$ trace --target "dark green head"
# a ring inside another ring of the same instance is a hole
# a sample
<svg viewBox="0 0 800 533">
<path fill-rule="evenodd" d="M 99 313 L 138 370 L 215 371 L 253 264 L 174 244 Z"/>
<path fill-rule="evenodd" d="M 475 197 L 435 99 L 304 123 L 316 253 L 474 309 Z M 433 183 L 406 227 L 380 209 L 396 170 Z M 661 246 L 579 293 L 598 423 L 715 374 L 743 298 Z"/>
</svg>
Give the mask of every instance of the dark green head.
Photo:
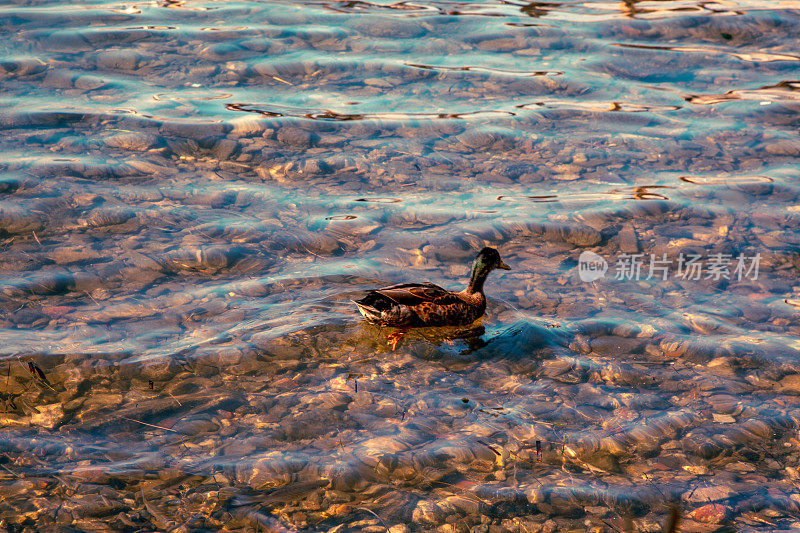
<svg viewBox="0 0 800 533">
<path fill-rule="evenodd" d="M 479 292 L 483 290 L 483 285 L 489 273 L 495 269 L 499 269 L 510 270 L 510 267 L 503 262 L 497 250 L 493 248 L 487 247 L 480 251 L 474 262 L 470 282 L 468 288 L 469 292 Z"/>
</svg>

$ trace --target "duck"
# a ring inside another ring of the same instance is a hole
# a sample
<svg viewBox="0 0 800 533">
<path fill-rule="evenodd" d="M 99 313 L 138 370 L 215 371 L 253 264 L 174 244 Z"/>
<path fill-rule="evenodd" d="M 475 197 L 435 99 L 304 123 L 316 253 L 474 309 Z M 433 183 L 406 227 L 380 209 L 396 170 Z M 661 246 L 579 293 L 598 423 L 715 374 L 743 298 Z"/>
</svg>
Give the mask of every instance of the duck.
<svg viewBox="0 0 800 533">
<path fill-rule="evenodd" d="M 367 322 L 384 326 L 392 326 L 405 330 L 416 327 L 463 326 L 474 322 L 484 314 L 486 307 L 486 298 L 484 292 L 484 284 L 490 272 L 496 269 L 510 270 L 509 266 L 503 262 L 498 251 L 494 248 L 486 247 L 479 252 L 473 264 L 470 278 L 465 290 L 453 292 L 431 283 L 404 283 L 369 291 L 363 298 L 353 301 Z"/>
</svg>

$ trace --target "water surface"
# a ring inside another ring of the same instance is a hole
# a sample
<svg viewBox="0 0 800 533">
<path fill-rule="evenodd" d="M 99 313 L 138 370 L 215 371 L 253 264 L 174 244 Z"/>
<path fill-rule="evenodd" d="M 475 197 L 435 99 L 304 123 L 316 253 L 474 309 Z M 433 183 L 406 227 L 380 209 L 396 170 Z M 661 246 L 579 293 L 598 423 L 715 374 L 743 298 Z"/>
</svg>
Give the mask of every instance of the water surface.
<svg viewBox="0 0 800 533">
<path fill-rule="evenodd" d="M 797 454 L 800 422 L 800 323 L 798 205 L 800 6 L 794 1 L 511 2 L 221 1 L 8 1 L 0 9 L 0 126 L 0 358 L 1 437 L 0 512 L 4 526 L 32 530 L 203 530 L 404 531 L 487 531 L 660 530 L 674 505 L 680 508 L 685 530 L 775 531 L 800 527 Z M 463 286 L 476 252 L 494 246 L 514 270 L 490 275 L 487 316 L 468 329 L 411 331 L 393 351 L 386 338 L 393 330 L 364 324 L 350 301 L 372 286 L 427 280 L 455 290 Z M 608 261 L 604 278 L 582 282 L 578 260 L 587 251 Z"/>
</svg>

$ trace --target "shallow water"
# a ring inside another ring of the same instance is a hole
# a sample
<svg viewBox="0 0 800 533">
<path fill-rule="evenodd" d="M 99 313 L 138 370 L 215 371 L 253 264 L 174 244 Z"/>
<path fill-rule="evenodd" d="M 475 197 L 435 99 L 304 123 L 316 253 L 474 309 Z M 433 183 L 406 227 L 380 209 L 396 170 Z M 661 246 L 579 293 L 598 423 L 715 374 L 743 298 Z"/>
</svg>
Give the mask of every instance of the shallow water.
<svg viewBox="0 0 800 533">
<path fill-rule="evenodd" d="M 164 0 L 143 3 L 11 1 L 0 7 L 0 125 L 0 292 L 2 435 L 0 439 L 0 518 L 8 530 L 201 530 L 416 531 L 660 530 L 675 505 L 686 531 L 800 529 L 800 350 L 799 233 L 800 4 L 792 1 L 404 2 L 329 1 L 275 2 Z M 411 331 L 393 351 L 386 338 L 393 330 L 364 324 L 350 300 L 372 287 L 406 281 L 431 281 L 451 289 L 462 287 L 478 249 L 494 245 L 513 270 L 493 272 L 487 283 L 488 314 L 471 328 Z"/>
</svg>

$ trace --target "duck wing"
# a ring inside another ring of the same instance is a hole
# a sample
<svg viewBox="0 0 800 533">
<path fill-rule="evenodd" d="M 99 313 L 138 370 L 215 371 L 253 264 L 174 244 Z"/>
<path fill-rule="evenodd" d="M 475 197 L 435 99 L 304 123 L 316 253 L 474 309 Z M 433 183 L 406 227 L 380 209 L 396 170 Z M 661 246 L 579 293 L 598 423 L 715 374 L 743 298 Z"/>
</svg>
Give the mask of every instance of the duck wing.
<svg viewBox="0 0 800 533">
<path fill-rule="evenodd" d="M 378 295 L 399 305 L 405 305 L 411 307 L 425 303 L 429 303 L 437 305 L 449 305 L 461 302 L 463 301 L 453 293 L 441 287 L 431 283 L 405 283 L 391 286 L 371 291 L 369 296 L 373 294 Z"/>
<path fill-rule="evenodd" d="M 365 318 L 370 322 L 399 327 L 456 325 L 471 323 L 484 313 L 485 305 L 468 303 L 458 295 L 431 283 L 418 284 L 406 283 L 370 291 L 364 298 L 354 301 Z"/>
</svg>

